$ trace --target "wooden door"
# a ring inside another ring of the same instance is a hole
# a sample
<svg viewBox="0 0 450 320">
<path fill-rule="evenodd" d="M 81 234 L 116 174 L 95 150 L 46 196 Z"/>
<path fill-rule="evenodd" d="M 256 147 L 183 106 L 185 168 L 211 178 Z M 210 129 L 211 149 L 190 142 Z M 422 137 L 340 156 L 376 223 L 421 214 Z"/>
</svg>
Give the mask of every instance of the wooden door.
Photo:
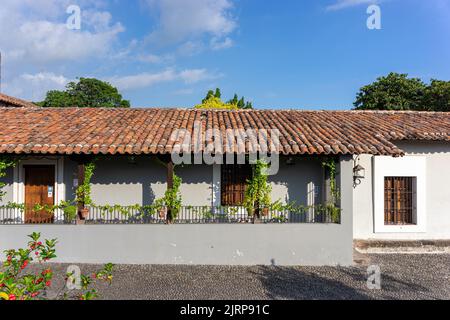
<svg viewBox="0 0 450 320">
<path fill-rule="evenodd" d="M 54 205 L 55 191 L 55 166 L 51 165 L 32 165 L 28 166 L 24 166 L 25 174 L 25 203 L 26 207 L 25 216 L 25 223 L 36 224 L 53 223 L 54 219 L 54 214 L 45 210 L 37 211 L 33 209 L 36 204 L 43 205 Z"/>
</svg>

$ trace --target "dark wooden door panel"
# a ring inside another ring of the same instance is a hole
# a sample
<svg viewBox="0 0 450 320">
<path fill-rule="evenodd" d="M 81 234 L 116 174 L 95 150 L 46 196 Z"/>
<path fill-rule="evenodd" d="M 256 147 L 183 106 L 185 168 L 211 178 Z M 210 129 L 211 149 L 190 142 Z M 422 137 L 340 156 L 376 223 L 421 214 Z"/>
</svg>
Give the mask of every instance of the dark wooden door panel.
<svg viewBox="0 0 450 320">
<path fill-rule="evenodd" d="M 54 200 L 55 192 L 54 188 L 55 184 L 55 167 L 52 165 L 46 165 L 38 166 L 32 165 L 34 166 L 24 166 L 25 174 L 25 203 L 26 207 L 25 218 L 25 222 L 37 224 L 42 223 L 53 223 L 54 216 L 53 213 L 43 210 L 38 211 L 34 210 L 35 205 L 54 205 Z"/>
</svg>

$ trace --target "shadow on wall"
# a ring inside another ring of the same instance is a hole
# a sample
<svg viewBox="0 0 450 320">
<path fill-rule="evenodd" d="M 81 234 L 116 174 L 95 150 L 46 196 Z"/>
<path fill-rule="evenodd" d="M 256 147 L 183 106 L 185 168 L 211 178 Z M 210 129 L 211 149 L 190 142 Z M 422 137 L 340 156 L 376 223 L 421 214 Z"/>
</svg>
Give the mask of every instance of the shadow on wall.
<svg viewBox="0 0 450 320">
<path fill-rule="evenodd" d="M 283 157 L 280 160 L 280 168 L 278 174 L 270 177 L 269 181 L 273 183 L 275 187 L 274 190 L 278 189 L 277 186 L 282 186 L 284 190 L 282 195 L 277 194 L 277 192 L 273 192 L 273 201 L 280 200 L 287 202 L 294 202 L 298 205 L 306 205 L 308 201 L 308 185 L 313 184 L 319 188 L 319 198 L 315 200 L 320 201 L 321 188 L 323 184 L 323 170 L 320 159 L 314 158 L 295 158 L 294 162 L 290 164 L 286 163 L 287 158 Z"/>
<path fill-rule="evenodd" d="M 411 293 L 414 295 L 420 294 L 424 299 L 434 298 L 429 295 L 429 289 L 415 283 L 400 279 L 394 275 L 388 275 L 382 274 L 382 290 L 369 290 L 366 285 L 367 281 L 367 277 L 365 268 L 353 267 L 349 268 L 319 267 L 314 268 L 310 267 L 299 267 L 295 268 L 291 267 L 262 266 L 254 273 L 263 286 L 269 299 L 298 300 L 357 300 L 380 299 L 400 299 L 402 294 Z"/>
<path fill-rule="evenodd" d="M 167 169 L 164 164 L 159 161 L 154 157 L 113 157 L 106 159 L 99 160 L 92 180 L 96 197 L 100 203 L 119 203 L 122 201 L 130 204 L 141 203 L 145 205 L 153 204 L 156 199 L 163 196 L 167 186 Z M 201 199 L 210 204 L 212 179 L 212 169 L 207 171 L 205 166 L 193 165 L 187 165 L 185 166 L 175 166 L 175 173 L 182 178 L 183 182 L 181 189 L 184 198 L 189 199 Z M 120 194 L 111 194 L 111 192 L 117 192 Z M 117 197 L 115 201 L 111 200 Z"/>
<path fill-rule="evenodd" d="M 155 187 L 160 193 L 165 189 L 166 179 L 166 170 L 164 166 L 153 157 L 137 157 L 133 158 L 127 157 L 118 157 L 114 158 L 103 159 L 98 161 L 92 180 L 92 185 L 98 187 L 110 187 L 114 185 L 130 186 L 128 189 L 117 189 L 125 192 L 132 193 L 137 191 L 142 192 L 142 205 L 149 205 L 153 203 L 156 197 L 155 192 Z M 136 197 L 131 194 L 121 194 L 105 195 L 101 198 L 111 198 L 115 197 L 130 198 L 134 199 Z M 119 200 L 112 204 L 121 203 Z M 113 189 L 108 188 L 106 193 Z M 132 201 L 134 205 L 138 201 Z"/>
</svg>

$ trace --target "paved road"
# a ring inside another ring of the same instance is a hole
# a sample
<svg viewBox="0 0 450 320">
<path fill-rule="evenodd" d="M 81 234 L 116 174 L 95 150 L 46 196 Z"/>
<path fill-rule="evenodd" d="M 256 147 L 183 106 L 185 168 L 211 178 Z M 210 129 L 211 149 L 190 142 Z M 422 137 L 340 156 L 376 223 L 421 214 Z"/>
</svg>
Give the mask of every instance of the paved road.
<svg viewBox="0 0 450 320">
<path fill-rule="evenodd" d="M 259 266 L 255 267 L 167 266 L 116 266 L 112 287 L 98 286 L 103 299 L 251 299 L 414 299 L 450 299 L 450 255 L 428 255 L 367 255 L 358 266 L 348 268 L 336 267 L 269 267 Z M 366 283 L 367 264 L 377 264 L 382 268 L 382 290 L 368 290 Z M 60 279 L 67 266 L 54 264 Z M 82 265 L 82 270 L 89 273 L 95 270 L 96 266 Z M 61 284 L 56 280 L 55 287 Z"/>
</svg>

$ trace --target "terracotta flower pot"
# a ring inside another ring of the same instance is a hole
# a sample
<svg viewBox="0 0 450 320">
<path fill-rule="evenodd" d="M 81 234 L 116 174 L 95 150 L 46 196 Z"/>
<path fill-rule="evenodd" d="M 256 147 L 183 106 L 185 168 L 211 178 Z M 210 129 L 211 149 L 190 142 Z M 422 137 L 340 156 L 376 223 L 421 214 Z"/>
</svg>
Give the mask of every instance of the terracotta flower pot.
<svg viewBox="0 0 450 320">
<path fill-rule="evenodd" d="M 89 214 L 89 209 L 87 208 L 85 208 L 80 211 L 81 215 L 81 218 L 84 220 L 88 218 Z"/>
<path fill-rule="evenodd" d="M 167 208 L 161 208 L 159 211 L 159 218 L 165 220 L 167 215 Z"/>
</svg>

